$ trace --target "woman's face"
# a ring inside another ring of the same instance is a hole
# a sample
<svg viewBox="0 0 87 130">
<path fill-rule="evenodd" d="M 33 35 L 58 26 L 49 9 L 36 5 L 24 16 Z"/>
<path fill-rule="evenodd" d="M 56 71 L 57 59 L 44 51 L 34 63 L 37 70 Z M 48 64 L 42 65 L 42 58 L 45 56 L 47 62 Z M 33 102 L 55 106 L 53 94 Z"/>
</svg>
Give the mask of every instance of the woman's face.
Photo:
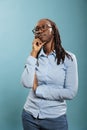
<svg viewBox="0 0 87 130">
<path fill-rule="evenodd" d="M 46 42 L 46 43 L 51 41 L 52 38 L 53 40 L 54 35 L 53 34 L 53 30 L 51 25 L 50 22 L 44 19 L 42 20 L 40 20 L 36 25 L 35 30 L 34 28 L 35 38 L 39 38 L 42 42 Z"/>
</svg>

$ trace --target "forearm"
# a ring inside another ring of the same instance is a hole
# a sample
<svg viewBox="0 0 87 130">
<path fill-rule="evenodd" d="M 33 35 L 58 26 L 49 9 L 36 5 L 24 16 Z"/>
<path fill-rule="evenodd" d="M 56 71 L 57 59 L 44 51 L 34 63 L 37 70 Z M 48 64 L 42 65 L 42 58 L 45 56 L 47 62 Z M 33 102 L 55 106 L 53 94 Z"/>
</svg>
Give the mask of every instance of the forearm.
<svg viewBox="0 0 87 130">
<path fill-rule="evenodd" d="M 60 100 L 61 101 L 66 100 L 70 100 L 74 98 L 77 92 L 77 90 L 78 86 L 76 84 L 75 88 L 70 87 L 72 88 L 55 88 L 48 86 L 42 85 L 44 86 L 41 86 L 37 87 L 36 92 L 36 94 L 38 97 L 50 100 Z"/>
</svg>

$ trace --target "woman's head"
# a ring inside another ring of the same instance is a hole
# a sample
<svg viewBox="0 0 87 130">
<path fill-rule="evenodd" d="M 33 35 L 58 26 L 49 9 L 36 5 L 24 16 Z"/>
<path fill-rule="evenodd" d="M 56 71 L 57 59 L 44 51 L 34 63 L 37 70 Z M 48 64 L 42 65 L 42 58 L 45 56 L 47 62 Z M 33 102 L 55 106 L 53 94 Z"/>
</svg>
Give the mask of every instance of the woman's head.
<svg viewBox="0 0 87 130">
<path fill-rule="evenodd" d="M 38 38 L 43 42 L 49 43 L 51 40 L 52 39 L 54 38 L 53 31 L 51 24 L 47 19 L 42 19 L 38 21 L 34 29 L 33 28 L 34 35 L 35 33 L 35 38 Z"/>
<path fill-rule="evenodd" d="M 47 36 L 48 38 L 51 37 L 52 38 L 53 37 L 54 38 L 54 42 L 58 41 L 59 45 L 61 43 L 60 36 L 58 29 L 56 25 L 52 20 L 44 18 L 45 19 L 40 19 L 37 23 L 34 29 L 33 30 L 34 33 L 36 37 L 39 37 L 43 35 L 44 36 L 48 35 Z"/>
</svg>

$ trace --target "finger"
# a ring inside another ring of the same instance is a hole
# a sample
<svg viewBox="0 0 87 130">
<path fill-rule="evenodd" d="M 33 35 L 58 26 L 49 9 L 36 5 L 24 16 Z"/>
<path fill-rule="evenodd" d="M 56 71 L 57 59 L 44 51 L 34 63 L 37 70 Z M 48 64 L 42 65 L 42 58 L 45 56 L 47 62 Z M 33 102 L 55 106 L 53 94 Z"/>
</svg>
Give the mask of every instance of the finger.
<svg viewBox="0 0 87 130">
<path fill-rule="evenodd" d="M 42 45 L 40 46 L 42 46 L 46 43 L 44 42 L 40 44 Z"/>
</svg>

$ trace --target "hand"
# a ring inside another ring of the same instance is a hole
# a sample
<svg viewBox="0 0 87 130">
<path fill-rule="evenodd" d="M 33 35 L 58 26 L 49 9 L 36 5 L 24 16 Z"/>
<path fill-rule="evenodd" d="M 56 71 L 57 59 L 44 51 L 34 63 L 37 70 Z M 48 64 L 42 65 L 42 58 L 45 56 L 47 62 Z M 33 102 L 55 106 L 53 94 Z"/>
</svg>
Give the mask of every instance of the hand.
<svg viewBox="0 0 87 130">
<path fill-rule="evenodd" d="M 33 89 L 35 92 L 37 87 L 38 85 L 38 81 L 37 80 L 36 73 L 34 77 Z"/>
<path fill-rule="evenodd" d="M 37 57 L 37 55 L 39 51 L 42 47 L 44 44 L 45 43 L 41 43 L 43 42 L 38 38 L 37 38 L 33 40 L 32 46 L 32 50 L 31 54 L 33 57 Z"/>
</svg>

